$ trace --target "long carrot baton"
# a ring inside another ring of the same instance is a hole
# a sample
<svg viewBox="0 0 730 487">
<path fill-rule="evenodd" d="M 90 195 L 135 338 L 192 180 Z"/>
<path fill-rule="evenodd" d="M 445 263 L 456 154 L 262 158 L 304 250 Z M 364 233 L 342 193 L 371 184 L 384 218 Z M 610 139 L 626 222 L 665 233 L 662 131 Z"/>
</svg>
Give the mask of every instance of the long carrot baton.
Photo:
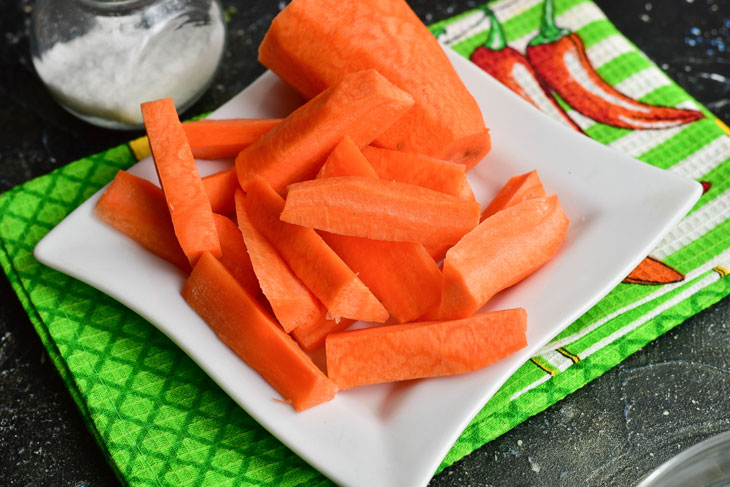
<svg viewBox="0 0 730 487">
<path fill-rule="evenodd" d="M 141 109 L 154 163 L 170 214 L 175 233 L 181 248 L 193 266 L 201 254 L 207 251 L 217 257 L 221 257 L 221 248 L 211 206 L 199 173 L 185 132 L 179 120 L 176 108 L 171 97 L 143 103 Z"/>
<path fill-rule="evenodd" d="M 650 105 L 635 100 L 623 94 L 607 83 L 596 72 L 586 54 L 583 42 L 578 35 L 555 25 L 553 0 L 545 0 L 540 32 L 530 42 L 526 51 L 527 58 L 537 74 L 547 85 L 561 96 L 567 104 L 584 115 L 596 121 L 618 127 L 630 129 L 661 129 L 685 124 L 704 117 L 700 111 Z"/>
<path fill-rule="evenodd" d="M 552 118 L 580 132 L 581 130 L 578 126 L 557 103 L 551 94 L 548 87 L 541 81 L 524 55 L 507 45 L 502 27 L 492 10 L 483 6 L 483 10 L 490 19 L 490 32 L 487 40 L 484 45 L 477 47 L 470 56 L 470 60 L 521 97 L 543 111 Z"/>
</svg>

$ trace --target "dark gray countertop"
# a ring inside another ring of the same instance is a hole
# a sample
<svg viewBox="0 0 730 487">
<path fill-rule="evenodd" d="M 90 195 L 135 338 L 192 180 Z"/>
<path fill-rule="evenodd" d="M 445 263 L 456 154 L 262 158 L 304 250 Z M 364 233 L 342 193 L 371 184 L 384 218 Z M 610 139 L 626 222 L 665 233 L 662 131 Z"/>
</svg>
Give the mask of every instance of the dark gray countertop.
<svg viewBox="0 0 730 487">
<path fill-rule="evenodd" d="M 587 386 L 450 467 L 433 480 L 433 486 L 604 485 L 630 485 L 676 453 L 718 432 L 730 430 L 730 300 L 726 299 L 674 329 Z M 118 483 L 88 431 L 6 279 L 1 277 L 0 290 L 0 486 L 112 486 Z M 56 105 L 36 77 L 29 58 L 26 28 L 32 1 L 0 1 L 0 192 L 89 154 L 124 142 L 140 134 L 97 129 L 75 119 Z M 730 123 L 730 46 L 723 45 L 730 37 L 730 3 L 726 0 L 676 0 L 672 1 L 596 0 L 617 26 L 673 78 L 724 120 Z M 264 70 L 255 61 L 256 49 L 279 2 L 223 0 L 231 15 L 226 63 L 210 89 L 188 114 L 211 110 L 238 92 Z M 410 3 L 425 22 L 433 22 L 478 5 L 474 0 L 446 1 L 414 0 Z"/>
</svg>

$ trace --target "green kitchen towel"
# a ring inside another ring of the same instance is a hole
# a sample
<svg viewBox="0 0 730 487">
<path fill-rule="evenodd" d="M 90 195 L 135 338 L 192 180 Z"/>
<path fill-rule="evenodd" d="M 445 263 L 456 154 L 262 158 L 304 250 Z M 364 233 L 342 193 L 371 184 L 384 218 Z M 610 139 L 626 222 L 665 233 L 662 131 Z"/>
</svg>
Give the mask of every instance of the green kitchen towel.
<svg viewBox="0 0 730 487">
<path fill-rule="evenodd" d="M 12 285 L 96 439 L 124 484 L 132 486 L 329 485 L 328 481 L 257 424 L 165 336 L 140 317 L 97 290 L 40 264 L 31 255 L 37 242 L 77 206 L 137 159 L 129 146 L 121 146 L 75 162 L 0 195 L 0 261 Z M 730 293 L 730 145 L 727 128 L 662 73 L 614 27 L 590 0 L 555 0 L 555 24 L 578 35 L 586 54 L 578 68 L 593 70 L 581 80 L 616 105 L 632 107 L 632 100 L 674 108 L 675 119 L 664 128 L 634 129 L 615 125 L 633 114 L 609 107 L 597 115 L 580 101 L 590 94 L 564 92 L 545 105 L 558 122 L 567 124 L 601 142 L 648 163 L 703 181 L 706 191 L 691 213 L 662 241 L 637 271 L 518 370 L 468 426 L 442 463 L 443 468 L 578 389 L 666 331 Z M 431 26 L 438 39 L 469 58 L 488 40 L 495 40 L 498 21 L 507 44 L 520 56 L 539 31 L 543 10 L 542 0 L 510 0 L 489 3 L 495 17 L 481 8 Z M 632 123 L 657 123 L 657 117 L 646 116 Z M 607 93 L 600 83 L 606 83 L 622 94 Z M 534 90 L 525 96 L 543 96 Z M 701 117 L 683 116 L 700 111 Z"/>
</svg>

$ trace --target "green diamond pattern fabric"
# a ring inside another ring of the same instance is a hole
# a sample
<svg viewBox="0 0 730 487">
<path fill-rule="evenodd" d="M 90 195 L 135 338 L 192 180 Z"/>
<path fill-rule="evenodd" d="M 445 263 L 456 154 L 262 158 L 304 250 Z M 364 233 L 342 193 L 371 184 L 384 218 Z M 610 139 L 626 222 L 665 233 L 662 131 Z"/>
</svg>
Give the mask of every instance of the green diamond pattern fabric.
<svg viewBox="0 0 730 487">
<path fill-rule="evenodd" d="M 125 486 L 269 486 L 328 485 L 332 484 L 264 430 L 208 378 L 195 363 L 149 323 L 99 291 L 37 263 L 32 254 L 35 244 L 70 212 L 113 178 L 115 172 L 137 162 L 129 146 L 123 146 L 78 161 L 0 195 L 0 263 L 99 445 Z M 683 281 L 651 286 L 621 284 L 516 372 L 464 431 L 441 465 L 442 469 L 578 389 L 676 325 L 730 293 L 730 136 L 725 126 L 676 85 L 615 29 L 591 0 L 556 0 L 557 23 L 581 35 L 590 60 L 604 79 L 632 97 L 647 103 L 702 110 L 705 118 L 680 127 L 647 131 L 620 129 L 589 120 L 558 100 L 581 129 L 592 138 L 643 161 L 712 184 L 692 211 L 651 254 L 685 275 Z M 542 10 L 542 0 L 508 0 L 489 3 L 502 24 L 509 44 L 520 52 L 537 31 Z M 481 10 L 470 11 L 432 26 L 440 40 L 467 57 L 486 40 L 490 27 Z"/>
</svg>

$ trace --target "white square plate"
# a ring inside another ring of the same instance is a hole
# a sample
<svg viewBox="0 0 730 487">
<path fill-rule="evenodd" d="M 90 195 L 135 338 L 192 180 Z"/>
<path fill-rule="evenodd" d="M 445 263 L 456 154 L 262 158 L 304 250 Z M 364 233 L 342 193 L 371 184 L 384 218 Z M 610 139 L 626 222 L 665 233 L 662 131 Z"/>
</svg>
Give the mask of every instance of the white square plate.
<svg viewBox="0 0 730 487">
<path fill-rule="evenodd" d="M 378 486 L 410 486 L 425 485 L 455 440 L 477 412 L 520 365 L 617 285 L 649 252 L 659 239 L 690 209 L 702 193 L 699 184 L 626 157 L 550 120 L 469 62 L 449 50 L 450 59 L 482 109 L 487 126 L 491 129 L 493 149 L 468 176 L 477 198 L 484 206 L 509 177 L 537 168 L 547 191 L 557 193 L 571 222 L 567 237 L 557 256 L 530 278 L 491 300 L 486 309 L 526 308 L 528 315 L 528 347 L 478 372 L 459 376 L 364 387 L 340 393 L 334 400 L 299 414 L 290 406 L 271 399 L 279 395 L 220 341 L 179 295 L 185 276 L 99 220 L 91 213 L 99 194 L 89 199 L 55 228 L 36 246 L 35 255 L 40 262 L 77 278 L 112 296 L 151 322 L 185 351 L 242 407 L 275 436 L 332 480 L 345 485 Z M 297 96 L 269 71 L 213 114 L 213 118 L 286 116 L 300 101 Z M 134 166 L 131 172 L 156 182 L 153 164 L 149 158 Z M 199 164 L 202 173 L 211 173 L 222 166 L 206 161 Z"/>
</svg>

